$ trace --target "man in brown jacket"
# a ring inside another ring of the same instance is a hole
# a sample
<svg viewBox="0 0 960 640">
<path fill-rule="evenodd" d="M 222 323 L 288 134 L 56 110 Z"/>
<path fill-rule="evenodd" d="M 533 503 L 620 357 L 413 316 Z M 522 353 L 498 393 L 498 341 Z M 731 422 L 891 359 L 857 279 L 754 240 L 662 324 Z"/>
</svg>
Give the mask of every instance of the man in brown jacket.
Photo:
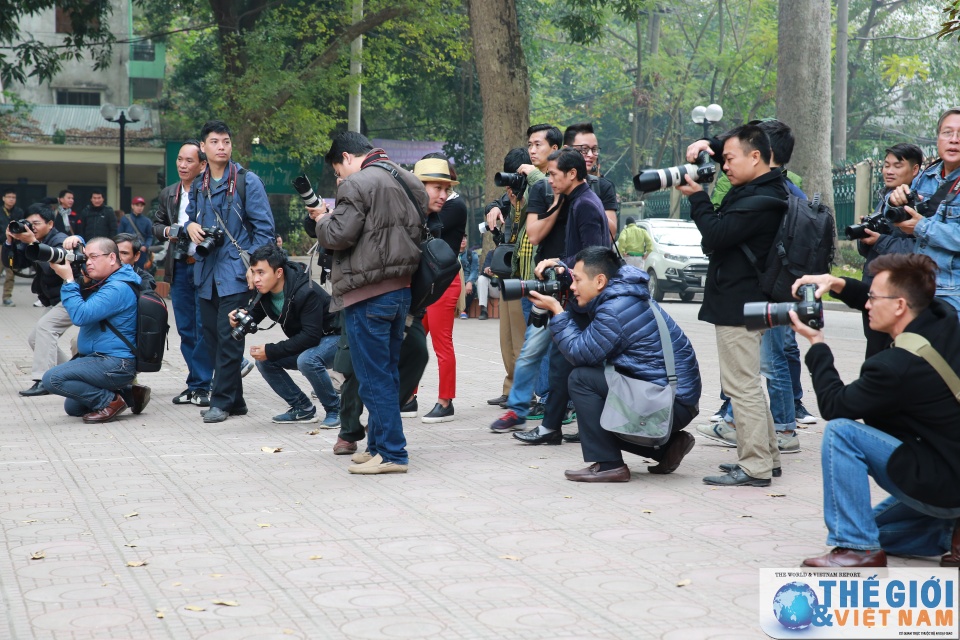
<svg viewBox="0 0 960 640">
<path fill-rule="evenodd" d="M 356 132 L 338 133 L 324 160 L 333 167 L 339 184 L 335 209 L 330 213 L 323 204 L 316 214 L 318 243 L 334 253 L 331 276 L 333 300 L 331 310 L 343 307 L 353 368 L 359 383 L 359 394 L 369 413 L 367 451 L 354 454 L 350 474 L 406 473 L 408 460 L 400 413 L 398 364 L 405 320 L 410 306 L 410 281 L 419 264 L 422 220 L 411 196 L 417 199 L 421 210 L 427 210 L 428 198 L 422 182 L 415 176 L 389 160 L 383 149 L 374 149 L 367 138 Z"/>
</svg>

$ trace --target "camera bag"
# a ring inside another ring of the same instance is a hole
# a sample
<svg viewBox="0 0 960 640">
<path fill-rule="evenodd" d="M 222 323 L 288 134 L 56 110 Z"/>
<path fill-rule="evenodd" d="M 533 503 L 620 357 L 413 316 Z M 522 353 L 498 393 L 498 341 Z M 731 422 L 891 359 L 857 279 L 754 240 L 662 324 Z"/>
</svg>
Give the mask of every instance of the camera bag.
<svg viewBox="0 0 960 640">
<path fill-rule="evenodd" d="M 675 356 L 668 328 L 662 314 L 654 302 L 650 301 L 649 306 L 656 319 L 667 373 L 668 384 L 664 386 L 626 376 L 616 371 L 614 367 L 607 365 L 604 372 L 608 387 L 608 392 L 600 419 L 600 426 L 623 440 L 642 446 L 657 447 L 666 444 L 672 434 L 673 408 L 677 386 Z"/>
<path fill-rule="evenodd" d="M 421 207 L 408 186 L 393 167 L 383 162 L 374 162 L 367 166 L 376 166 L 389 172 L 402 187 L 420 216 L 426 238 L 421 243 L 421 254 L 419 266 L 411 279 L 410 290 L 411 294 L 410 315 L 417 315 L 440 298 L 460 272 L 460 263 L 457 255 L 446 242 L 433 236 L 428 227 L 426 216 Z"/>
<path fill-rule="evenodd" d="M 151 289 L 143 290 L 141 286 L 128 281 L 127 283 L 136 294 L 137 303 L 136 344 L 132 343 L 107 320 L 101 321 L 101 330 L 108 327 L 135 355 L 137 372 L 155 372 L 160 371 L 169 328 L 169 319 L 167 305 L 161 296 Z"/>
</svg>

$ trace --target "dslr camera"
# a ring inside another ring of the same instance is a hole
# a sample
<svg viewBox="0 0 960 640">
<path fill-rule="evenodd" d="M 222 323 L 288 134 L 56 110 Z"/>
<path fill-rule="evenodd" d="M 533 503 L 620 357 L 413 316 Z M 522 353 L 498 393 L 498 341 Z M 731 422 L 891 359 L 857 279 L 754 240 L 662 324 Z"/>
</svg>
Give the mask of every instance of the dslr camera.
<svg viewBox="0 0 960 640">
<path fill-rule="evenodd" d="M 655 169 L 642 171 L 634 177 L 634 186 L 638 192 L 645 193 L 657 191 L 685 183 L 684 176 L 689 175 L 696 183 L 708 183 L 712 181 L 717 170 L 712 158 L 705 149 L 697 157 L 695 163 L 689 163 L 663 169 Z"/>
<path fill-rule="evenodd" d="M 13 235 L 25 233 L 28 231 L 33 231 L 33 225 L 27 219 L 22 219 L 20 220 L 12 220 L 9 222 L 8 229 Z"/>
<path fill-rule="evenodd" d="M 746 328 L 751 331 L 756 331 L 781 326 L 790 326 L 792 322 L 788 312 L 795 311 L 801 323 L 815 329 L 822 329 L 824 325 L 822 301 L 816 298 L 816 284 L 804 284 L 798 288 L 797 293 L 802 299 L 798 302 L 769 303 L 765 302 L 752 302 L 744 304 L 744 318 Z"/>
<path fill-rule="evenodd" d="M 223 246 L 225 239 L 225 232 L 218 227 L 200 227 L 205 236 L 202 242 L 197 245 L 196 253 L 202 257 L 206 258 L 217 248 Z"/>
<path fill-rule="evenodd" d="M 915 190 L 911 190 L 907 195 L 907 204 L 903 206 L 894 206 L 889 204 L 889 196 L 888 196 L 885 209 L 883 214 L 886 221 L 891 224 L 899 223 L 911 219 L 911 215 L 905 211 L 904 207 L 909 206 L 915 210 L 921 216 L 927 217 L 936 212 L 930 211 L 930 199 L 918 202 L 918 194 Z"/>
<path fill-rule="evenodd" d="M 525 174 L 504 172 L 497 172 L 494 177 L 495 185 L 499 187 L 509 187 L 519 201 L 523 196 L 528 183 Z"/>
<path fill-rule="evenodd" d="M 543 280 L 529 280 L 507 279 L 502 280 L 500 286 L 502 300 L 518 300 L 532 292 L 536 292 L 544 295 L 553 297 L 559 300 L 561 294 L 568 288 L 565 284 L 558 280 L 555 268 L 551 267 L 543 269 Z M 534 305 L 531 310 L 529 321 L 530 325 L 538 328 L 547 326 L 551 313 Z"/>
<path fill-rule="evenodd" d="M 306 207 L 313 208 L 319 206 L 321 202 L 319 198 L 315 193 L 309 180 L 304 173 L 294 179 L 292 183 L 296 191 Z"/>
<path fill-rule="evenodd" d="M 173 252 L 172 256 L 174 261 L 181 261 L 186 260 L 189 256 L 189 246 L 191 241 L 189 236 L 183 228 L 177 236 L 176 241 L 173 245 Z"/>
<path fill-rule="evenodd" d="M 256 333 L 259 329 L 258 325 L 251 316 L 249 309 L 238 309 L 235 315 L 237 326 L 232 328 L 230 335 L 233 339 L 243 341 L 246 335 Z"/>
<path fill-rule="evenodd" d="M 72 250 L 68 250 L 61 247 L 52 247 L 39 242 L 33 244 L 27 245 L 24 250 L 24 254 L 27 259 L 36 262 L 46 262 L 56 264 L 64 264 L 68 262 L 76 268 L 84 264 L 87 259 L 82 246 L 78 246 Z"/>
<path fill-rule="evenodd" d="M 880 211 L 864 218 L 860 224 L 848 225 L 845 229 L 845 235 L 848 240 L 859 240 L 868 237 L 867 230 L 881 234 L 889 234 L 891 229 L 885 216 L 886 211 Z"/>
</svg>

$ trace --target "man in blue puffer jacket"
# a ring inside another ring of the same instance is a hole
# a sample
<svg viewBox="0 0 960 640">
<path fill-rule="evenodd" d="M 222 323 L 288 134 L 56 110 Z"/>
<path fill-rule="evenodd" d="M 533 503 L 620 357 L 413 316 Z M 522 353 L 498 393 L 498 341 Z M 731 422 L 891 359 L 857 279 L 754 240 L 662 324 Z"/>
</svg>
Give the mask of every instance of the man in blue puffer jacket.
<svg viewBox="0 0 960 640">
<path fill-rule="evenodd" d="M 557 348 L 575 368 L 569 378 L 569 391 L 577 412 L 584 460 L 594 463 L 584 469 L 564 472 L 568 480 L 586 482 L 627 482 L 631 474 L 622 457 L 624 451 L 656 460 L 658 464 L 648 469 L 652 473 L 664 474 L 673 472 L 694 445 L 694 436 L 682 430 L 699 413 L 698 402 L 702 390 L 698 363 L 691 343 L 677 324 L 661 309 L 669 331 L 675 356 L 677 381 L 671 439 L 661 448 L 644 447 L 623 440 L 600 427 L 600 419 L 608 389 L 603 366 L 612 364 L 621 374 L 663 386 L 667 386 L 667 374 L 659 332 L 647 286 L 648 276 L 641 270 L 625 264 L 614 250 L 604 247 L 589 247 L 577 253 L 572 273 L 571 293 L 590 316 L 590 322 L 582 332 L 555 299 L 534 293 L 529 294 L 536 305 L 555 313 L 549 325 Z"/>
<path fill-rule="evenodd" d="M 100 423 L 110 421 L 127 408 L 127 404 L 119 392 L 129 386 L 136 376 L 136 362 L 133 352 L 105 323 L 110 324 L 131 343 L 135 345 L 138 307 L 137 295 L 128 282 L 139 287 L 141 280 L 130 265 L 122 264 L 116 243 L 107 238 L 93 238 L 85 248 L 87 274 L 94 283 L 85 289 L 88 295 L 82 296 L 70 263 L 49 265 L 62 278 L 61 301 L 74 324 L 80 327 L 77 344 L 79 356 L 74 359 L 50 369 L 43 375 L 42 385 L 50 393 L 65 396 L 65 412 L 72 416 L 82 416 L 84 423 Z"/>
</svg>

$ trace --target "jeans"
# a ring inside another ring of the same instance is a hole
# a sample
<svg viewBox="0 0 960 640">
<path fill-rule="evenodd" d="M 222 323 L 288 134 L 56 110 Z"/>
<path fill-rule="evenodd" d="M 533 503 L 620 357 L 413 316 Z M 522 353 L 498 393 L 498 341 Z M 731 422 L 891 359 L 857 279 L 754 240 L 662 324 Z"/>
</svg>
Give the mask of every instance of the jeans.
<svg viewBox="0 0 960 640">
<path fill-rule="evenodd" d="M 174 262 L 171 277 L 170 297 L 173 308 L 177 330 L 181 340 L 180 350 L 188 369 L 186 384 L 190 391 L 209 390 L 213 374 L 213 359 L 203 334 L 202 325 L 200 316 L 198 291 L 193 279 L 194 266 L 179 262 Z"/>
<path fill-rule="evenodd" d="M 407 465 L 408 458 L 399 407 L 399 363 L 401 343 L 404 337 L 404 325 L 410 302 L 410 288 L 404 288 L 355 303 L 346 308 L 345 313 L 352 364 L 359 386 L 359 396 L 369 412 L 367 439 L 369 452 L 374 456 L 380 455 L 384 461 Z"/>
<path fill-rule="evenodd" d="M 931 556 L 940 554 L 949 549 L 955 520 L 960 516 L 960 508 L 941 508 L 928 505 L 905 495 L 887 475 L 886 467 L 889 459 L 901 441 L 885 432 L 849 419 L 836 419 L 828 422 L 824 433 L 821 459 L 823 472 L 824 518 L 829 532 L 827 545 L 862 550 L 883 549 L 897 555 Z M 892 496 L 871 509 L 869 477 L 873 477 L 877 484 Z"/>
<path fill-rule="evenodd" d="M 550 331 L 548 327 L 537 328 L 529 325 L 526 331 L 522 349 L 515 363 L 513 384 L 509 393 L 507 402 L 508 408 L 516 413 L 518 417 L 525 418 L 529 414 L 535 384 L 540 376 L 541 364 L 550 360 L 546 356 L 549 351 L 552 340 Z"/>
<path fill-rule="evenodd" d="M 800 351 L 796 339 L 796 335 L 793 327 L 784 327 L 784 353 L 788 362 L 791 382 L 793 389 L 793 396 L 795 403 L 801 402 L 803 395 L 801 376 Z"/>
<path fill-rule="evenodd" d="M 339 335 L 329 335 L 322 338 L 319 345 L 306 350 L 297 356 L 289 356 L 273 361 L 255 361 L 258 369 L 266 382 L 292 409 L 308 410 L 314 406 L 309 397 L 305 395 L 286 370 L 298 370 L 307 380 L 317 395 L 318 399 L 326 412 L 339 412 L 340 406 L 339 398 L 330 379 L 327 369 L 332 366 L 339 339 Z"/>
<path fill-rule="evenodd" d="M 563 419 L 567 411 L 567 406 L 570 400 L 568 388 L 568 380 L 573 367 L 552 341 L 549 355 L 550 377 L 550 394 L 545 406 L 544 418 L 542 424 L 543 429 L 556 430 L 561 428 Z M 566 311 L 578 328 L 582 331 L 589 325 L 590 319 L 587 314 L 579 312 L 568 307 Z"/>
<path fill-rule="evenodd" d="M 770 400 L 770 409 L 777 432 L 796 430 L 795 398 L 789 362 L 785 354 L 785 343 L 787 339 L 788 327 L 778 326 L 766 330 L 761 341 L 761 373 L 766 379 L 767 389 Z M 730 423 L 736 423 L 732 406 L 728 404 L 727 412 L 723 419 Z M 796 345 L 795 336 L 792 336 L 793 344 Z"/>
<path fill-rule="evenodd" d="M 131 384 L 136 376 L 135 360 L 95 354 L 79 357 L 50 369 L 43 375 L 42 382 L 43 386 L 48 392 L 65 397 L 64 410 L 69 415 L 78 417 L 88 413 L 102 409 L 112 402 L 119 390 Z"/>
<path fill-rule="evenodd" d="M 541 402 L 545 403 L 550 391 L 549 382 L 549 372 L 550 370 L 548 358 L 542 358 L 539 371 L 539 375 L 533 388 L 533 393 L 540 398 Z M 532 301 L 525 297 L 521 301 L 525 321 L 529 320 L 530 309 L 533 307 Z"/>
</svg>

